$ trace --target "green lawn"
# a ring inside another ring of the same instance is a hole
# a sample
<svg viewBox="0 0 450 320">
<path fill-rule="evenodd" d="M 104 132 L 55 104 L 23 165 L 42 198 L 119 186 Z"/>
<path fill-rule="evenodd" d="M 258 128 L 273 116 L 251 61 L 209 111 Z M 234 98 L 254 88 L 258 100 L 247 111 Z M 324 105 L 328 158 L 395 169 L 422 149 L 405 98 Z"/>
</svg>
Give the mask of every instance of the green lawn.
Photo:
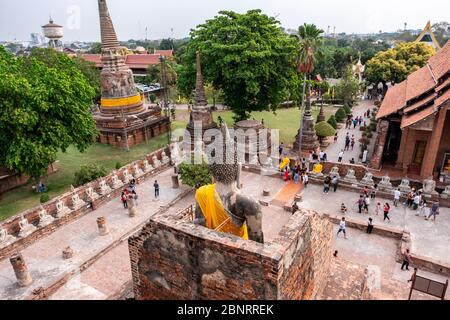
<svg viewBox="0 0 450 320">
<path fill-rule="evenodd" d="M 284 142 L 286 146 L 292 145 L 294 141 L 298 131 L 300 123 L 300 110 L 297 108 L 291 108 L 287 109 L 280 109 L 275 113 L 265 111 L 263 112 L 256 112 L 252 113 L 251 118 L 255 118 L 255 120 L 261 121 L 263 118 L 266 128 L 281 130 L 280 131 L 280 142 Z M 216 121 L 219 115 L 222 117 L 223 121 L 225 121 L 229 127 L 233 127 L 234 123 L 233 119 L 233 115 L 231 111 L 225 111 L 221 112 L 215 112 L 214 117 Z M 327 119 L 338 110 L 332 107 L 324 107 L 326 119 Z M 313 107 L 313 116 L 315 120 L 320 112 L 320 107 Z"/>
<path fill-rule="evenodd" d="M 70 190 L 70 186 L 73 184 L 74 174 L 81 166 L 90 163 L 96 163 L 104 165 L 108 171 L 115 169 L 117 161 L 123 166 L 138 159 L 142 159 L 145 155 L 161 148 L 168 144 L 167 135 L 165 134 L 148 141 L 132 148 L 130 152 L 109 146 L 96 143 L 85 152 L 81 154 L 77 149 L 72 147 L 68 149 L 66 153 L 60 153 L 56 162 L 57 172 L 48 176 L 43 180 L 47 187 L 51 198 L 58 196 Z M 5 193 L 0 196 L 0 220 L 3 220 L 15 214 L 33 207 L 39 205 L 40 194 L 36 194 L 31 191 L 31 183 Z M 174 130 L 186 126 L 183 122 L 175 121 L 172 126 Z"/>
</svg>

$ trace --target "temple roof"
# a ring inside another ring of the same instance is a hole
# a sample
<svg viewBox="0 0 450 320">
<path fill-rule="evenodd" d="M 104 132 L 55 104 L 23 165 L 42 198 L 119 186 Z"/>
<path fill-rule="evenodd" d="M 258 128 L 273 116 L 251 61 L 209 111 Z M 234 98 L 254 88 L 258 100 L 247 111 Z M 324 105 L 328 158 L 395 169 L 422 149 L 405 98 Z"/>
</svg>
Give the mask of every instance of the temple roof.
<svg viewBox="0 0 450 320">
<path fill-rule="evenodd" d="M 440 49 L 441 47 L 434 34 L 432 30 L 431 23 L 432 22 L 428 21 L 427 24 L 424 29 L 415 41 L 416 42 L 424 42 L 436 48 L 436 49 Z"/>
<path fill-rule="evenodd" d="M 377 116 L 377 120 L 399 112 L 403 116 L 401 127 L 404 128 L 416 123 L 432 115 L 450 99 L 450 40 L 442 49 L 437 52 L 435 56 L 431 57 L 425 66 L 409 75 L 406 80 L 390 88 L 387 93 L 381 105 Z"/>
<path fill-rule="evenodd" d="M 148 69 L 150 66 L 157 65 L 160 63 L 159 59 L 160 55 L 152 54 L 131 54 L 126 57 L 125 63 L 129 68 L 134 69 Z M 101 54 L 82 54 L 82 58 L 88 61 L 95 63 L 98 68 L 103 66 L 101 59 Z"/>
</svg>

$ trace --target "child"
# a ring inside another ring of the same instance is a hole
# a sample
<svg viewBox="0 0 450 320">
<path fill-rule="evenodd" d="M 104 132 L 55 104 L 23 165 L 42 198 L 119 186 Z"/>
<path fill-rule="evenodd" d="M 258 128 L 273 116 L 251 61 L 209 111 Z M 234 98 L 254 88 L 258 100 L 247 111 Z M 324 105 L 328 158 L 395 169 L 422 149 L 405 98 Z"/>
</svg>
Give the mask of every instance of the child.
<svg viewBox="0 0 450 320">
<path fill-rule="evenodd" d="M 341 212 L 342 214 L 346 214 L 347 213 L 347 209 L 344 203 L 342 203 L 341 206 Z"/>
<path fill-rule="evenodd" d="M 378 214 L 381 213 L 382 207 L 381 209 L 381 204 L 382 203 L 378 202 L 375 208 L 375 211 L 376 215 L 380 215 Z"/>
</svg>

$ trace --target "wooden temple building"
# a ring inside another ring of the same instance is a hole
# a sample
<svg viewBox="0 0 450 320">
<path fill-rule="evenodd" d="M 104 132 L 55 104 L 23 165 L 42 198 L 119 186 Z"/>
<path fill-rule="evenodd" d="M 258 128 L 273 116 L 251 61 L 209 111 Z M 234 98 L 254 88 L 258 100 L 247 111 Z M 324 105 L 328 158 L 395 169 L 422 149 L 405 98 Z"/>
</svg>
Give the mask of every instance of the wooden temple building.
<svg viewBox="0 0 450 320">
<path fill-rule="evenodd" d="M 120 47 L 113 24 L 108 11 L 106 0 L 98 0 L 100 20 L 102 47 L 101 61 L 102 65 L 101 80 L 101 103 L 100 110 L 94 113 L 94 118 L 100 134 L 98 139 L 102 143 L 124 148 L 128 148 L 166 132 L 170 129 L 170 118 L 162 115 L 161 108 L 144 104 L 144 100 L 136 88 L 132 71 L 125 63 L 126 58 L 123 54 L 124 49 Z"/>
<path fill-rule="evenodd" d="M 385 169 L 395 167 L 410 178 L 427 179 L 432 175 L 434 179 L 450 177 L 450 116 L 447 111 L 450 105 L 450 42 L 449 42 L 432 57 L 431 57 L 425 66 L 408 76 L 406 80 L 390 88 L 387 93 L 381 105 L 377 115 L 378 122 L 378 133 L 375 150 L 371 160 L 370 167 L 376 169 Z"/>
</svg>

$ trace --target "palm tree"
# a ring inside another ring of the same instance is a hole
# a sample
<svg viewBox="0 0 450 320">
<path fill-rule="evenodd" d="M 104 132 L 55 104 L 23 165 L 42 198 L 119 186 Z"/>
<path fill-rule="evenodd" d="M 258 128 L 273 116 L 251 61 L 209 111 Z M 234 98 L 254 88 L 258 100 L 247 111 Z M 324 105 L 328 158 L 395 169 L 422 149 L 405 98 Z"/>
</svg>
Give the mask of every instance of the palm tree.
<svg viewBox="0 0 450 320">
<path fill-rule="evenodd" d="M 299 48 L 297 60 L 298 66 L 298 71 L 304 74 L 302 97 L 301 111 L 302 119 L 304 114 L 305 104 L 306 84 L 308 76 L 314 71 L 318 50 L 323 43 L 323 35 L 324 31 L 318 28 L 313 24 L 306 24 L 299 27 L 298 33 L 296 36 L 299 42 Z M 303 128 L 302 121 L 301 119 L 300 125 L 299 136 L 299 150 L 301 153 L 301 140 Z"/>
</svg>

